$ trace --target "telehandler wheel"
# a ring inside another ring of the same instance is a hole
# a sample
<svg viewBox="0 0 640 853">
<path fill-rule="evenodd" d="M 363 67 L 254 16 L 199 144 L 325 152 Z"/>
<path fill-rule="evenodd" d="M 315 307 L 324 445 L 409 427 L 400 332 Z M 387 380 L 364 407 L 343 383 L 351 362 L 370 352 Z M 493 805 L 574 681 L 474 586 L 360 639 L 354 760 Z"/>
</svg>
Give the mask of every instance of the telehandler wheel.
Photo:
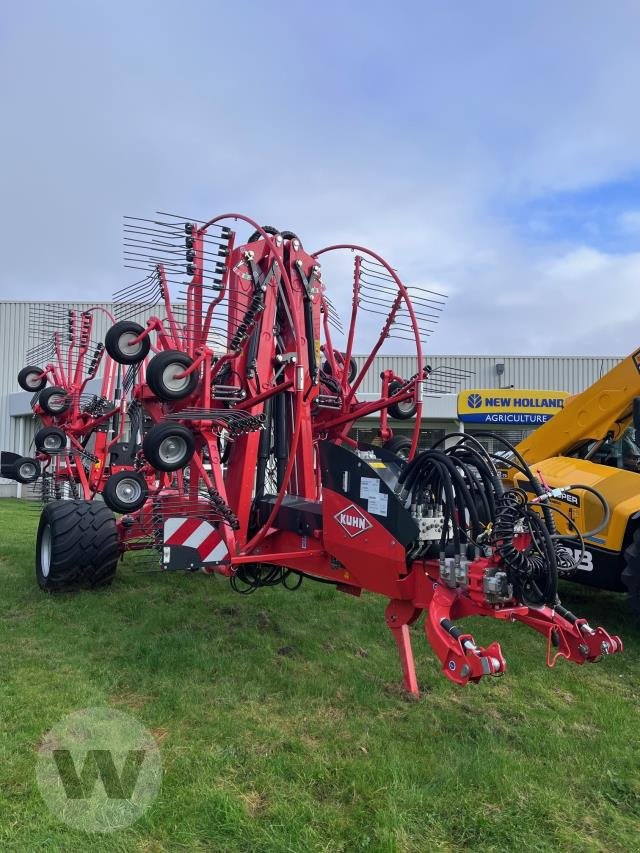
<svg viewBox="0 0 640 853">
<path fill-rule="evenodd" d="M 412 445 L 412 440 L 406 436 L 395 436 L 383 444 L 384 449 L 394 453 L 405 461 L 408 460 L 408 456 Z"/>
<path fill-rule="evenodd" d="M 144 327 L 137 323 L 130 321 L 119 321 L 108 330 L 105 336 L 105 347 L 110 357 L 116 362 L 122 364 L 136 364 L 144 360 L 150 350 L 151 342 L 148 336 L 134 344 L 131 343 L 144 332 Z"/>
<path fill-rule="evenodd" d="M 193 364 L 193 360 L 185 353 L 175 350 L 168 350 L 159 353 L 152 358 L 148 364 L 146 378 L 149 387 L 156 397 L 164 401 L 171 401 L 183 399 L 193 393 L 198 384 L 199 376 L 197 370 L 183 377 L 179 376 Z"/>
<path fill-rule="evenodd" d="M 48 592 L 60 592 L 82 588 L 94 588 L 110 585 L 115 575 L 120 550 L 115 518 L 111 510 L 100 501 L 58 500 L 46 504 L 42 512 L 38 528 L 36 550 L 36 576 L 40 588 Z"/>
<path fill-rule="evenodd" d="M 43 389 L 38 396 L 38 403 L 47 414 L 54 416 L 62 414 L 69 408 L 71 403 L 68 392 L 63 387 L 55 386 Z"/>
<path fill-rule="evenodd" d="M 115 512 L 125 514 L 131 513 L 143 506 L 148 496 L 148 487 L 145 478 L 139 473 L 132 471 L 122 471 L 110 476 L 104 484 L 102 495 L 104 503 Z"/>
<path fill-rule="evenodd" d="M 395 419 L 402 420 L 407 420 L 412 418 L 416 414 L 417 408 L 417 404 L 412 400 L 407 400 L 390 405 L 388 410 L 390 415 Z M 389 382 L 389 394 L 392 395 L 396 393 L 402 388 L 402 384 L 398 382 Z"/>
<path fill-rule="evenodd" d="M 625 567 L 621 575 L 622 580 L 627 589 L 630 609 L 635 622 L 640 626 L 640 527 L 634 531 L 632 543 L 624 550 Z"/>
<path fill-rule="evenodd" d="M 166 472 L 175 471 L 185 467 L 191 459 L 195 451 L 195 439 L 193 433 L 186 427 L 180 424 L 168 423 L 161 423 L 153 426 L 144 437 L 142 447 L 145 458 L 155 469 Z"/>
<path fill-rule="evenodd" d="M 41 467 L 39 462 L 35 459 L 28 457 L 20 457 L 12 464 L 11 469 L 13 477 L 17 482 L 24 484 L 28 484 L 36 481 L 41 473 Z"/>
<path fill-rule="evenodd" d="M 56 427 L 45 427 L 40 429 L 35 433 L 34 442 L 36 449 L 40 452 L 50 454 L 57 453 L 66 448 L 67 444 L 67 437 L 63 430 Z"/>
<path fill-rule="evenodd" d="M 43 372 L 41 368 L 33 366 L 26 366 L 19 371 L 17 379 L 19 386 L 25 391 L 33 393 L 45 389 L 47 382 L 46 376 L 42 376 Z"/>
</svg>

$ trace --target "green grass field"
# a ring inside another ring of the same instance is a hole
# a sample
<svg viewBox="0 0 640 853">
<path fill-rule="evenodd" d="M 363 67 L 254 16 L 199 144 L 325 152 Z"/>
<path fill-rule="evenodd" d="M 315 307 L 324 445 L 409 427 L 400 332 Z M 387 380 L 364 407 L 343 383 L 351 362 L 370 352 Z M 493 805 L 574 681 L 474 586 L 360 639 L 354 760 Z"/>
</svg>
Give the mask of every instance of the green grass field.
<svg viewBox="0 0 640 853">
<path fill-rule="evenodd" d="M 369 594 L 356 599 L 306 581 L 296 594 L 277 588 L 241 598 L 222 579 L 141 572 L 134 559 L 126 559 L 113 586 L 105 591 L 50 597 L 38 591 L 32 565 L 38 513 L 10 500 L 0 504 L 0 715 L 0 851 L 269 851 L 598 850 L 640 849 L 640 644 L 621 596 L 585 593 L 579 586 L 563 589 L 566 606 L 624 636 L 625 653 L 593 666 L 577 667 L 561 661 L 552 671 L 545 667 L 545 640 L 525 628 L 478 620 L 467 622 L 480 642 L 501 641 L 510 668 L 505 677 L 459 689 L 444 679 L 418 625 L 412 629 L 422 696 L 418 702 L 404 698 L 395 647 L 383 620 L 385 600 Z M 34 773 L 37 749 L 45 733 L 63 716 L 81 708 L 106 705 L 131 713 L 153 732 L 161 747 L 164 775 L 160 794 L 146 814 L 130 828 L 110 835 L 84 834 L 59 822 L 40 799 Z"/>
</svg>

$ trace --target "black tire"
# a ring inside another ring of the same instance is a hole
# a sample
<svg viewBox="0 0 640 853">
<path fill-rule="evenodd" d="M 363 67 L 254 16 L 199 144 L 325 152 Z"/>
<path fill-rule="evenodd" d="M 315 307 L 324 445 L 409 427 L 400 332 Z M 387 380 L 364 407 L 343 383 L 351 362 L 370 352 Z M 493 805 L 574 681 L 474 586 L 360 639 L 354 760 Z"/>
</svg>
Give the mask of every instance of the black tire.
<svg viewBox="0 0 640 853">
<path fill-rule="evenodd" d="M 625 567 L 621 575 L 621 579 L 627 589 L 630 610 L 636 623 L 640 628 L 640 528 L 635 530 L 631 544 L 625 549 L 624 553 Z"/>
<path fill-rule="evenodd" d="M 37 450 L 42 453 L 53 454 L 57 453 L 66 448 L 67 442 L 67 437 L 63 430 L 56 427 L 44 427 L 36 432 L 34 438 L 34 443 Z"/>
<path fill-rule="evenodd" d="M 174 471 L 185 467 L 191 459 L 195 451 L 195 439 L 193 433 L 186 427 L 180 424 L 169 423 L 155 424 L 144 437 L 142 447 L 145 458 L 156 470 L 167 472 Z"/>
<path fill-rule="evenodd" d="M 383 448 L 395 454 L 405 460 L 408 460 L 408 455 L 412 445 L 412 440 L 406 436 L 394 436 L 383 444 Z"/>
<path fill-rule="evenodd" d="M 128 345 L 130 341 L 138 337 L 144 330 L 143 325 L 130 321 L 119 321 L 108 330 L 105 337 L 105 348 L 112 359 L 117 363 L 130 365 L 142 362 L 149 352 L 151 344 L 149 336 L 144 338 L 132 347 Z"/>
<path fill-rule="evenodd" d="M 129 514 L 142 507 L 148 498 L 148 487 L 145 479 L 140 473 L 132 471 L 122 471 L 107 477 L 102 493 L 104 503 L 115 512 L 123 514 Z"/>
<path fill-rule="evenodd" d="M 262 227 L 264 232 L 272 236 L 276 236 L 280 233 L 278 229 L 273 226 L 267 225 Z M 247 243 L 251 243 L 263 238 L 263 236 L 260 232 L 256 230 L 251 235 L 247 241 Z"/>
<path fill-rule="evenodd" d="M 415 416 L 417 409 L 417 404 L 412 400 L 409 400 L 390 405 L 388 411 L 392 418 L 399 420 L 408 420 Z M 403 387 L 402 383 L 393 381 L 389 383 L 389 395 L 392 396 L 398 392 Z"/>
<path fill-rule="evenodd" d="M 12 473 L 12 478 L 18 482 L 23 484 L 27 484 L 35 482 L 41 474 L 41 467 L 39 461 L 29 457 L 19 457 L 12 465 L 10 469 Z"/>
<path fill-rule="evenodd" d="M 349 367 L 348 382 L 351 384 L 356 377 L 358 372 L 358 368 L 357 363 L 353 357 L 351 357 Z M 332 371 L 330 363 L 327 361 L 325 361 L 322 367 L 322 371 L 328 376 L 333 376 Z"/>
<path fill-rule="evenodd" d="M 300 239 L 297 234 L 289 230 L 285 230 L 281 232 L 282 239 L 291 241 L 294 240 L 298 240 L 301 249 L 302 248 L 302 244 Z"/>
<path fill-rule="evenodd" d="M 38 529 L 36 549 L 36 576 L 40 588 L 48 592 L 60 592 L 81 588 L 94 588 L 109 585 L 115 576 L 120 551 L 118 534 L 115 518 L 111 510 L 100 501 L 58 500 L 46 504 L 42 512 Z"/>
<path fill-rule="evenodd" d="M 19 371 L 17 379 L 19 386 L 24 390 L 31 393 L 37 392 L 45 388 L 47 384 L 47 380 L 46 376 L 42 376 L 43 372 L 41 368 L 34 366 L 26 366 Z"/>
<path fill-rule="evenodd" d="M 155 396 L 164 401 L 170 401 L 179 400 L 189 396 L 194 392 L 198 384 L 199 378 L 198 372 L 194 372 L 180 380 L 172 380 L 173 374 L 181 373 L 193 364 L 193 360 L 185 353 L 175 350 L 168 350 L 155 355 L 150 361 L 147 368 L 146 377 L 148 385 Z"/>
<path fill-rule="evenodd" d="M 38 402 L 42 409 L 48 414 L 52 416 L 57 416 L 67 411 L 71 403 L 68 392 L 64 388 L 57 386 L 52 386 L 41 391 L 38 397 Z"/>
</svg>

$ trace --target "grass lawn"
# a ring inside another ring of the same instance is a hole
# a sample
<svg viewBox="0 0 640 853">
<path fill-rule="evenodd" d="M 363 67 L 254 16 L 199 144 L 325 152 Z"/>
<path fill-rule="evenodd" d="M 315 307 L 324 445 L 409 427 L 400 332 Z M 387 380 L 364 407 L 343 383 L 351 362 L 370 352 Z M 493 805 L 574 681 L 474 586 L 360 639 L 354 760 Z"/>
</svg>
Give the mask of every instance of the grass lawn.
<svg viewBox="0 0 640 853">
<path fill-rule="evenodd" d="M 418 702 L 404 698 L 394 643 L 384 623 L 385 600 L 370 594 L 356 599 L 307 581 L 295 594 L 276 587 L 241 598 L 221 578 L 146 573 L 128 556 L 110 590 L 52 597 L 38 591 L 32 558 L 38 513 L 14 501 L 0 501 L 0 851 L 302 851 L 567 850 L 640 850 L 640 644 L 621 597 L 565 586 L 564 604 L 623 637 L 626 652 L 594 666 L 579 667 L 560 661 L 553 671 L 545 668 L 545 640 L 527 628 L 479 620 L 466 622 L 480 642 L 501 641 L 509 667 L 506 677 L 459 689 L 443 678 L 418 624 L 412 629 L 422 696 Z M 110 706 L 133 715 L 152 731 L 160 744 L 164 770 L 162 789 L 150 809 L 131 828 L 109 835 L 88 834 L 67 827 L 51 815 L 38 793 L 34 771 L 38 746 L 44 734 L 65 714 L 91 706 Z"/>
</svg>

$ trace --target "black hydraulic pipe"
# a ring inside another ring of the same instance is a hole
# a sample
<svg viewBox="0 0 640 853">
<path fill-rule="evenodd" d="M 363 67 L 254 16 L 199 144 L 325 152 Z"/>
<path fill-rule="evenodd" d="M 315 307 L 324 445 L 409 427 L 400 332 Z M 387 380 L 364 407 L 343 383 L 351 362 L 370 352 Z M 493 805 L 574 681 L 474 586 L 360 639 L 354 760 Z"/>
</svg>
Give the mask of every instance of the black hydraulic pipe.
<svg viewBox="0 0 640 853">
<path fill-rule="evenodd" d="M 447 619 L 443 618 L 440 623 L 445 630 L 453 637 L 458 640 L 462 635 L 463 637 L 463 632 Z"/>
<path fill-rule="evenodd" d="M 312 305 L 310 296 L 304 296 L 304 317 L 305 335 L 307 340 L 307 344 L 309 367 L 310 374 L 315 385 L 318 377 L 318 369 L 316 357 L 315 339 L 314 335 L 313 324 Z"/>
<path fill-rule="evenodd" d="M 273 398 L 268 398 L 265 402 L 264 408 L 265 424 L 264 429 L 260 436 L 258 452 L 258 460 L 256 480 L 256 498 L 264 497 L 266 482 L 265 484 L 267 464 L 271 449 L 272 427 L 273 420 L 272 415 L 272 410 Z"/>
<path fill-rule="evenodd" d="M 114 395 L 114 404 L 119 407 L 115 411 L 112 420 L 112 425 L 113 435 L 115 436 L 119 434 L 120 426 L 120 410 L 119 406 L 123 391 L 122 386 L 122 366 L 118 364 L 116 385 Z"/>
<path fill-rule="evenodd" d="M 286 422 L 286 406 L 285 393 L 282 392 L 274 396 L 274 443 L 275 449 L 278 491 L 280 490 L 284 481 L 284 476 L 287 464 L 288 456 Z"/>
<path fill-rule="evenodd" d="M 258 324 L 254 328 L 250 338 L 247 359 L 247 376 L 251 378 L 256 375 L 256 362 L 258 345 L 260 333 L 260 328 Z"/>
</svg>

